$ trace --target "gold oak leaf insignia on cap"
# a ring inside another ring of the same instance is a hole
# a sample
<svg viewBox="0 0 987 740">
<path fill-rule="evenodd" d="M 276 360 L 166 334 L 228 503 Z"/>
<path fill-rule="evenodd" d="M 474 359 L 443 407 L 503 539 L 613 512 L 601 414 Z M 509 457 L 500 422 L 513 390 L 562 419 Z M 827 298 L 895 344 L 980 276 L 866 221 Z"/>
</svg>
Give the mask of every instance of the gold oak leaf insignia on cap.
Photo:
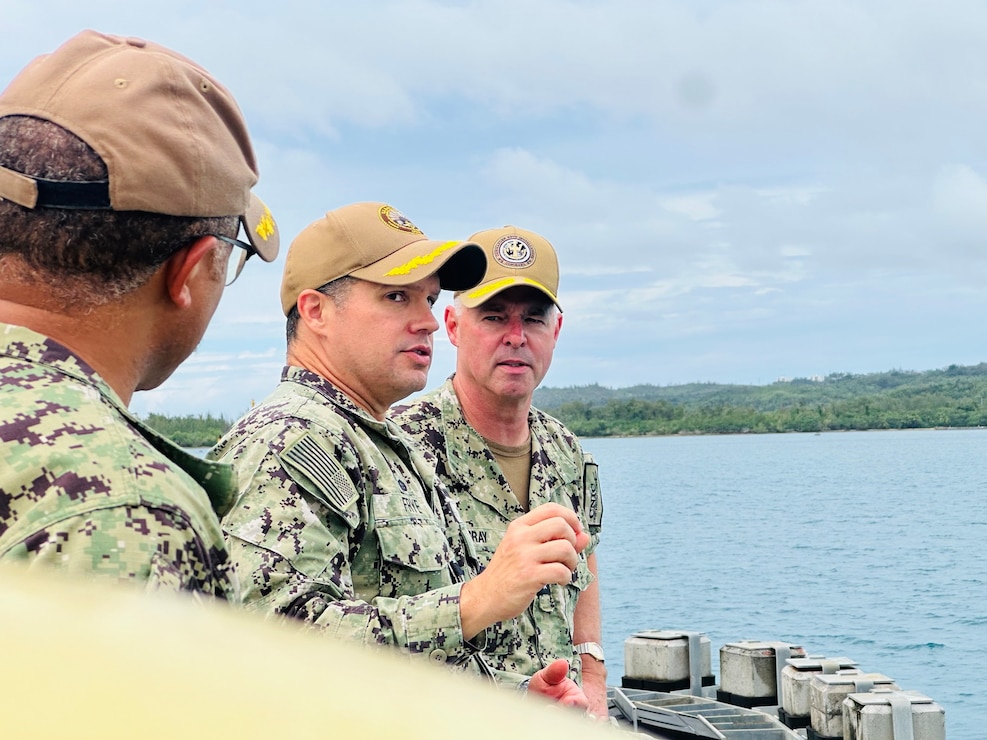
<svg viewBox="0 0 987 740">
<path fill-rule="evenodd" d="M 273 218 L 269 210 L 265 207 L 264 213 L 259 220 L 255 230 L 256 234 L 266 241 L 274 233 L 275 229 Z"/>
<path fill-rule="evenodd" d="M 415 269 L 429 264 L 447 250 L 458 245 L 458 241 L 449 241 L 442 244 L 427 254 L 415 257 L 411 260 L 388 271 L 385 276 L 406 275 Z"/>
</svg>

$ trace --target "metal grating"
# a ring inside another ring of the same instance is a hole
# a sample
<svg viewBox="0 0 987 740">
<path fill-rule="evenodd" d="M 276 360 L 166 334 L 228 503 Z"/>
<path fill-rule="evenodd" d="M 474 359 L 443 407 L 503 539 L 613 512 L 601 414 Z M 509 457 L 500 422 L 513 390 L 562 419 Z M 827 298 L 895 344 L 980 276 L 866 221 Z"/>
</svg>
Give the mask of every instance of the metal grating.
<svg viewBox="0 0 987 740">
<path fill-rule="evenodd" d="M 775 718 L 763 712 L 735 706 L 703 697 L 626 688 L 611 687 L 608 691 L 610 714 L 622 726 L 629 726 L 637 732 L 668 740 L 680 740 L 684 738 L 708 738 L 712 740 L 804 740 L 804 736 L 787 727 Z"/>
</svg>

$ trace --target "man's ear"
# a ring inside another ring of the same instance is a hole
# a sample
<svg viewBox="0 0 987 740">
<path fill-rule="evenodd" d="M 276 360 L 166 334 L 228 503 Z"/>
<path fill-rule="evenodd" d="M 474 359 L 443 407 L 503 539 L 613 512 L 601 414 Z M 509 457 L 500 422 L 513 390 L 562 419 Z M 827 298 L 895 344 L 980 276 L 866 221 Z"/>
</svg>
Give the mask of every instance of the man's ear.
<svg viewBox="0 0 987 740">
<path fill-rule="evenodd" d="M 321 327 L 325 322 L 325 312 L 334 306 L 331 300 L 327 301 L 323 300 L 325 296 L 314 289 L 306 289 L 299 294 L 296 305 L 301 321 L 312 328 Z"/>
<path fill-rule="evenodd" d="M 455 305 L 446 305 L 444 313 L 444 321 L 447 334 L 451 344 L 458 348 L 458 315 Z"/>
<path fill-rule="evenodd" d="M 165 262 L 165 278 L 167 291 L 170 299 L 178 308 L 188 308 L 192 301 L 192 296 L 189 286 L 189 280 L 206 255 L 215 247 L 217 240 L 211 236 L 203 236 L 191 244 L 178 250 Z M 208 262 L 201 265 L 204 270 L 209 267 Z"/>
</svg>

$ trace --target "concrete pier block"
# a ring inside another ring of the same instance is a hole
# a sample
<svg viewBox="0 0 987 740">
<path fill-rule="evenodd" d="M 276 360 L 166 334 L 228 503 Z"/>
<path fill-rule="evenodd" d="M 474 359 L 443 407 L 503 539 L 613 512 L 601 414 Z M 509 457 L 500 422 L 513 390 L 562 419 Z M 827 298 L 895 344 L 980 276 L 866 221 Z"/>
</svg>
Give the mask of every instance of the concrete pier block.
<svg viewBox="0 0 987 740">
<path fill-rule="evenodd" d="M 811 728 L 817 733 L 825 737 L 841 737 L 843 733 L 843 701 L 850 693 L 864 693 L 876 688 L 899 690 L 892 679 L 878 673 L 865 673 L 854 670 L 847 670 L 832 674 L 815 674 L 810 681 L 810 718 Z"/>
<path fill-rule="evenodd" d="M 639 688 L 651 688 L 668 691 L 691 688 L 693 693 L 699 695 L 702 685 L 712 685 L 714 681 L 712 674 L 710 640 L 704 634 L 670 630 L 649 630 L 636 633 L 624 641 L 625 668 L 624 685 Z M 690 644 L 697 654 L 693 656 Z"/>
<path fill-rule="evenodd" d="M 877 690 L 867 693 L 850 693 L 843 702 L 843 732 L 845 740 L 945 740 L 945 713 L 942 707 L 918 692 Z"/>
<path fill-rule="evenodd" d="M 800 646 L 784 642 L 740 641 L 724 645 L 720 650 L 720 688 L 726 700 L 746 706 L 778 703 L 779 676 L 785 660 L 790 657 L 805 657 L 805 650 Z"/>
<path fill-rule="evenodd" d="M 805 724 L 808 724 L 811 704 L 810 697 L 810 682 L 813 675 L 824 674 L 834 674 L 842 670 L 852 669 L 858 666 L 856 662 L 846 657 L 808 657 L 806 658 L 790 658 L 782 671 L 782 687 L 781 706 L 788 717 L 805 719 Z"/>
</svg>

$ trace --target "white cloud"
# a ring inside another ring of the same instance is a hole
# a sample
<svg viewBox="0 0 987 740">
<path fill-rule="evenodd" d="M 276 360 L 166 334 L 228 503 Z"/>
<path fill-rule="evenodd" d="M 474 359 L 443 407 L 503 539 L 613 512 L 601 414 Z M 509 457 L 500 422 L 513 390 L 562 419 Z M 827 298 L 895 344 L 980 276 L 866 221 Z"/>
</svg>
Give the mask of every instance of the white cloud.
<svg viewBox="0 0 987 740">
<path fill-rule="evenodd" d="M 7 0 L 0 23 L 0 80 L 84 26 L 143 36 L 168 44 L 201 62 L 234 91 L 249 120 L 262 173 L 258 190 L 278 218 L 285 247 L 300 229 L 329 209 L 356 200 L 389 200 L 432 236 L 450 238 L 507 222 L 544 233 L 560 251 L 565 326 L 549 384 L 750 380 L 902 367 L 919 369 L 980 360 L 975 321 L 984 315 L 987 274 L 987 66 L 987 7 L 971 0 L 934 4 L 910 0 L 733 0 L 506 0 L 430 1 L 233 3 Z M 134 402 L 172 408 L 200 402 L 235 414 L 276 384 L 285 343 L 278 291 L 283 255 L 273 265 L 253 264 L 226 294 L 196 355 L 163 387 Z M 436 383 L 452 368 L 452 347 L 438 340 L 432 378 Z"/>
</svg>

